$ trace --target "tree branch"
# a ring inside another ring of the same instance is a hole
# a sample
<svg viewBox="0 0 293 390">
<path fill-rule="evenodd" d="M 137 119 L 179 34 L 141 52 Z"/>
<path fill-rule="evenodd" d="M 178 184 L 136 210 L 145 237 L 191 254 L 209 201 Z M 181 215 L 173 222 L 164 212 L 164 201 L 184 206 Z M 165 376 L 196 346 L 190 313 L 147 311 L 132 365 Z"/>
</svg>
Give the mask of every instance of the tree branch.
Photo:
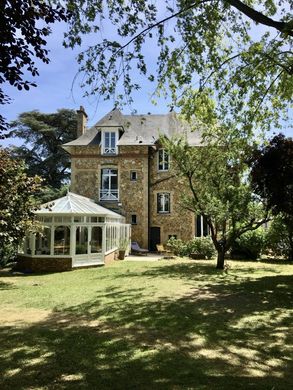
<svg viewBox="0 0 293 390">
<path fill-rule="evenodd" d="M 248 17 L 256 22 L 267 26 L 272 27 L 279 31 L 283 33 L 287 33 L 288 35 L 293 36 L 293 31 L 292 27 L 290 28 L 288 23 L 284 22 L 276 21 L 268 17 L 262 13 L 258 11 L 257 11 L 245 4 L 241 1 L 237 0 L 225 0 L 223 1 L 228 3 L 233 7 L 237 9 Z"/>
</svg>

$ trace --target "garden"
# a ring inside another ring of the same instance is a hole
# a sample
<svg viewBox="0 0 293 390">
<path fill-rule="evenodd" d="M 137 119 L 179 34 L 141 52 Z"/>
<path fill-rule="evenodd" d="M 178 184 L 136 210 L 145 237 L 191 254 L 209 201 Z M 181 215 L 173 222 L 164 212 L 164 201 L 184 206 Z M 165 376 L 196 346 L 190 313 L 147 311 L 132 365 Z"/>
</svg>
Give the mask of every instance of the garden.
<svg viewBox="0 0 293 390">
<path fill-rule="evenodd" d="M 13 274 L 5 270 L 1 271 L 0 283 L 1 297 L 1 318 L 0 389 L 220 389 L 292 389 L 292 287 L 293 265 L 285 262 L 245 262 L 229 260 L 224 271 L 216 270 L 213 260 L 190 260 L 184 257 L 169 261 L 147 262 L 116 261 L 112 266 L 95 269 L 86 269 L 63 273 L 36 275 Z"/>
</svg>

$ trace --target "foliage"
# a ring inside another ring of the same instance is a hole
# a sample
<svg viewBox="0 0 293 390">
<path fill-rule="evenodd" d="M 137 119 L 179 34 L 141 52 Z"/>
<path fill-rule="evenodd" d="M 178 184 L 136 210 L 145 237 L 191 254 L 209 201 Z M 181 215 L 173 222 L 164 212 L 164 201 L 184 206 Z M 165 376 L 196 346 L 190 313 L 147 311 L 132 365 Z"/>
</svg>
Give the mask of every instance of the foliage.
<svg viewBox="0 0 293 390">
<path fill-rule="evenodd" d="M 292 237 L 290 238 L 288 229 L 281 215 L 275 217 L 270 225 L 266 238 L 266 250 L 268 251 L 268 255 L 276 257 L 283 257 L 290 260 L 291 251 L 292 251 L 290 239 L 292 242 Z"/>
<path fill-rule="evenodd" d="M 203 106 L 207 95 L 212 95 L 217 102 L 216 107 L 217 116 L 220 122 L 229 126 L 231 121 L 238 124 L 240 130 L 248 132 L 256 125 L 266 129 L 272 124 L 281 124 L 280 117 L 284 116 L 293 93 L 292 43 L 293 31 L 292 2 L 285 0 L 263 0 L 259 1 L 221 0 L 216 2 L 203 0 L 166 0 L 158 2 L 135 0 L 128 2 L 117 0 L 106 2 L 75 0 L 68 0 L 67 5 L 73 16 L 69 23 L 69 29 L 65 36 L 65 45 L 71 48 L 81 45 L 84 35 L 95 33 L 98 41 L 79 54 L 78 59 L 84 78 L 83 86 L 88 90 L 85 94 L 102 95 L 107 99 L 114 97 L 117 101 L 132 102 L 132 93 L 140 88 L 138 73 L 155 82 L 158 95 L 171 93 L 172 104 L 176 105 L 180 96 L 188 95 L 190 87 L 197 87 L 196 96 Z M 111 23 L 106 32 L 103 26 L 103 20 Z M 152 47 L 151 55 L 148 47 Z"/>
<path fill-rule="evenodd" d="M 125 238 L 124 239 L 120 239 L 118 245 L 118 249 L 122 251 L 126 251 L 129 247 L 129 239 Z"/>
<path fill-rule="evenodd" d="M 0 255 L 0 261 L 2 260 L 9 247 L 17 245 L 24 236 L 25 232 L 33 221 L 33 209 L 37 206 L 33 196 L 39 188 L 41 181 L 40 177 L 29 177 L 25 171 L 25 166 L 23 162 L 12 158 L 8 150 L 0 149 L 0 191 L 1 195 L 0 202 L 0 212 L 1 216 L 0 225 L 0 246 L 1 250 Z"/>
<path fill-rule="evenodd" d="M 203 257 L 204 258 L 210 259 L 214 256 L 216 252 L 212 241 L 210 237 L 195 237 L 195 238 L 188 242 L 188 247 L 189 255 L 193 253 Z"/>
<path fill-rule="evenodd" d="M 24 89 L 28 90 L 36 84 L 28 80 L 28 74 L 34 77 L 39 75 L 35 61 L 35 57 L 45 63 L 49 63 L 48 50 L 45 48 L 46 44 L 46 38 L 51 32 L 49 25 L 56 22 L 68 20 L 69 16 L 66 10 L 59 1 L 41 0 L 2 0 L 0 7 L 0 85 L 6 82 L 20 90 Z M 0 87 L 0 104 L 8 103 L 9 99 Z M 7 128 L 4 118 L 0 115 L 0 133 Z"/>
<path fill-rule="evenodd" d="M 222 128 L 209 134 L 209 130 L 204 131 L 204 139 L 207 143 L 197 147 L 190 147 L 185 138 L 176 137 L 172 139 L 161 138 L 161 142 L 170 154 L 176 174 L 182 177 L 186 184 L 186 191 L 182 193 L 181 203 L 183 207 L 203 217 L 208 225 L 213 243 L 218 254 L 217 268 L 223 268 L 225 254 L 231 247 L 235 240 L 247 231 L 256 229 L 267 219 L 262 206 L 257 200 L 252 193 L 250 185 L 247 179 L 247 159 L 250 154 L 250 146 L 248 140 L 242 137 L 236 130 L 233 134 L 233 130 Z"/>
<path fill-rule="evenodd" d="M 77 120 L 77 113 L 73 110 L 65 109 L 61 109 L 54 113 L 48 114 L 37 111 L 26 112 L 19 115 L 18 119 L 11 123 L 11 131 L 10 136 L 20 138 L 24 141 L 24 145 L 12 149 L 13 156 L 24 160 L 26 164 L 28 176 L 39 175 L 45 180 L 43 185 L 59 189 L 70 179 L 70 156 L 60 146 L 76 138 Z"/>
<path fill-rule="evenodd" d="M 184 243 L 181 239 L 177 239 L 174 237 L 172 237 L 168 240 L 167 244 L 168 248 L 169 249 L 177 256 L 183 257 L 184 256 L 188 256 L 188 254 L 187 243 Z"/>
<path fill-rule="evenodd" d="M 240 236 L 233 244 L 231 250 L 231 256 L 234 260 L 235 258 L 240 259 L 257 260 L 260 256 L 265 246 L 266 240 L 266 234 L 262 228 L 257 228 L 259 229 L 253 231 L 249 231 Z"/>
<path fill-rule="evenodd" d="M 215 254 L 215 250 L 212 242 L 210 237 L 197 237 L 185 242 L 180 239 L 176 239 L 172 236 L 167 243 L 168 248 L 176 255 L 181 257 L 185 256 L 189 256 L 193 253 L 198 255 L 204 258 L 211 259 Z"/>
<path fill-rule="evenodd" d="M 268 144 L 255 151 L 251 164 L 252 168 L 251 174 L 253 189 L 262 198 L 267 205 L 267 208 L 272 210 L 273 214 L 277 215 L 281 214 L 282 223 L 284 223 L 286 227 L 284 234 L 289 238 L 290 253 L 288 257 L 293 260 L 293 138 L 285 138 L 284 135 L 280 134 L 272 138 Z"/>
</svg>

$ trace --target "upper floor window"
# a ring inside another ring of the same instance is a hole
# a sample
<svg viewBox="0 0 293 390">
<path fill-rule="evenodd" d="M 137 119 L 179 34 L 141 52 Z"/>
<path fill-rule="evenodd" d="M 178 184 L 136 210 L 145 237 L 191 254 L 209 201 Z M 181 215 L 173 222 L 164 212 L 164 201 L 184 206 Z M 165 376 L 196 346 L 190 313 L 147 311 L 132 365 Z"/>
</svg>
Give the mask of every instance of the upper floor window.
<svg viewBox="0 0 293 390">
<path fill-rule="evenodd" d="M 169 155 L 165 149 L 159 149 L 158 154 L 158 170 L 161 171 L 168 171 L 169 169 Z"/>
<path fill-rule="evenodd" d="M 157 212 L 160 213 L 170 213 L 170 193 L 158 193 L 157 196 Z"/>
<path fill-rule="evenodd" d="M 103 133 L 102 144 L 103 154 L 117 154 L 117 132 L 115 131 L 106 131 L 104 132 Z"/>
<path fill-rule="evenodd" d="M 101 170 L 101 181 L 100 196 L 100 200 L 103 201 L 116 201 L 119 199 L 118 184 L 118 173 L 117 169 L 106 168 Z"/>
</svg>

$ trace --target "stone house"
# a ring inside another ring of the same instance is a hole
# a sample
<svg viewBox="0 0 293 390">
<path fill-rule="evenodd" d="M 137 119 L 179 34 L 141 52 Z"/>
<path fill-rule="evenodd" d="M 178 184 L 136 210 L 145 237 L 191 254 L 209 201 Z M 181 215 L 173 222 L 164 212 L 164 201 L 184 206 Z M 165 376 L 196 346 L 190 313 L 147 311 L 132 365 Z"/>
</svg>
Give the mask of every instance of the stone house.
<svg viewBox="0 0 293 390">
<path fill-rule="evenodd" d="M 180 205 L 180 195 L 184 184 L 171 172 L 172 161 L 159 142 L 159 135 L 170 137 L 175 134 L 184 133 L 187 137 L 189 144 L 195 147 L 200 144 L 200 138 L 198 133 L 188 131 L 178 119 L 175 113 L 171 112 L 165 115 L 124 115 L 117 109 L 110 112 L 101 119 L 91 128 L 86 128 L 87 115 L 82 106 L 78 112 L 78 138 L 62 146 L 71 156 L 71 191 L 80 195 L 94 199 L 100 205 L 122 214 L 132 226 L 132 241 L 137 241 L 141 247 L 156 251 L 156 244 L 165 242 L 172 236 L 186 240 L 190 239 L 195 236 L 205 235 L 206 230 L 201 217 L 197 217 L 189 211 L 183 209 Z"/>
</svg>

